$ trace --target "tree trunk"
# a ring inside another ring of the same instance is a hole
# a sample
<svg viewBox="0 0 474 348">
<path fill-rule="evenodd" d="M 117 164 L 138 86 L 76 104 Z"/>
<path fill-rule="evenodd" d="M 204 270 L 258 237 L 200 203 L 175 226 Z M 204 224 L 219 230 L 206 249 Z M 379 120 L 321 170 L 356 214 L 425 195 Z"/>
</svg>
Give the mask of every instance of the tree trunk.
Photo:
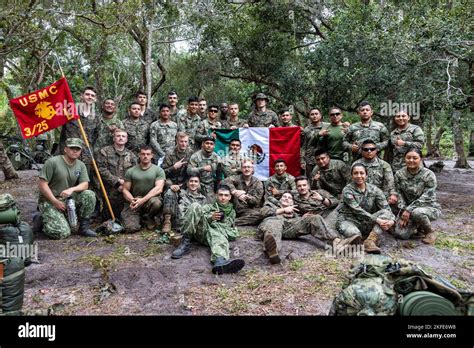
<svg viewBox="0 0 474 348">
<path fill-rule="evenodd" d="M 432 157 L 437 158 L 441 157 L 440 149 L 440 141 L 443 134 L 446 130 L 447 129 L 443 126 L 441 126 L 436 133 L 434 141 L 432 145 L 432 151 L 429 155 Z"/>
<path fill-rule="evenodd" d="M 426 136 L 427 153 L 426 156 L 431 156 L 432 152 L 433 152 L 432 133 L 433 126 L 434 122 L 434 116 L 431 112 L 429 115 L 429 119 L 427 123 Z"/>
<path fill-rule="evenodd" d="M 460 125 L 460 117 L 461 113 L 457 110 L 455 110 L 452 115 L 453 131 L 453 136 L 455 148 L 457 155 L 457 160 L 454 167 L 457 168 L 470 168 L 469 164 L 468 164 L 464 148 L 463 134 Z"/>
<path fill-rule="evenodd" d="M 474 130 L 471 130 L 470 135 L 469 148 L 469 152 L 468 156 L 470 157 L 474 157 Z"/>
<path fill-rule="evenodd" d="M 145 66 L 145 72 L 146 80 L 145 84 L 146 90 L 145 92 L 147 96 L 148 104 L 150 104 L 152 92 L 152 74 L 151 70 L 152 66 L 152 42 L 153 26 L 150 24 L 147 29 L 146 55 Z"/>
</svg>

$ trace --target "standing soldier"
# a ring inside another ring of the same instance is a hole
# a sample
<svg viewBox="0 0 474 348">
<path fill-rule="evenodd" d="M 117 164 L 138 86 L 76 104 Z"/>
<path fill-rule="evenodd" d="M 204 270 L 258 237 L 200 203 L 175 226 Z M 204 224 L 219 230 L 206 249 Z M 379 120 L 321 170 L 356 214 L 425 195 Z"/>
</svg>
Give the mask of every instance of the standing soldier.
<svg viewBox="0 0 474 348">
<path fill-rule="evenodd" d="M 178 130 L 187 133 L 189 136 L 190 146 L 195 150 L 199 149 L 196 143 L 195 144 L 195 139 L 197 131 L 201 123 L 201 119 L 198 113 L 199 107 L 198 97 L 192 96 L 188 99 L 188 103 L 187 114 L 178 114 L 177 122 Z"/>
<path fill-rule="evenodd" d="M 146 214 L 147 218 L 146 225 L 148 229 L 152 230 L 156 227 L 155 222 L 155 218 L 159 213 L 162 203 L 160 196 L 163 190 L 165 179 L 165 174 L 162 168 L 152 164 L 153 154 L 152 149 L 149 145 L 145 145 L 140 148 L 139 155 L 140 163 L 129 169 L 125 175 L 125 182 L 123 186 L 123 195 L 126 201 L 124 208 L 121 213 L 124 226 L 125 232 L 132 233 L 139 231 L 141 227 L 141 217 Z"/>
<path fill-rule="evenodd" d="M 135 102 L 139 104 L 140 106 L 140 112 L 141 118 L 145 121 L 146 121 L 149 126 L 155 121 L 156 121 L 156 116 L 154 112 L 149 108 L 148 107 L 148 99 L 146 94 L 142 91 L 138 91 L 135 95 Z"/>
<path fill-rule="evenodd" d="M 106 146 L 99 150 L 97 158 L 97 165 L 103 181 L 105 189 L 108 195 L 114 214 L 118 218 L 120 218 L 120 214 L 125 202 L 123 195 L 123 186 L 125 182 L 125 174 L 127 170 L 137 164 L 137 156 L 132 152 L 124 147 L 128 139 L 128 135 L 124 130 L 116 129 L 113 138 L 113 145 Z M 104 221 L 110 218 L 108 210 L 104 208 Z"/>
<path fill-rule="evenodd" d="M 199 147 L 201 144 L 203 139 L 209 135 L 209 131 L 212 130 L 211 136 L 215 139 L 217 135 L 212 131 L 222 128 L 221 122 L 217 120 L 218 109 L 217 105 L 210 105 L 208 109 L 208 117 L 202 121 L 198 128 L 196 132 L 196 143 Z"/>
<path fill-rule="evenodd" d="M 201 185 L 201 192 L 211 201 L 214 197 L 214 187 L 217 182 L 217 174 L 218 168 L 222 165 L 221 158 L 214 152 L 215 140 L 212 136 L 209 136 L 202 141 L 202 148 L 191 156 L 189 162 L 187 169 L 187 175 L 197 175 L 200 177 Z"/>
<path fill-rule="evenodd" d="M 178 131 L 177 124 L 170 119 L 170 109 L 169 105 L 165 104 L 161 104 L 159 108 L 160 120 L 153 122 L 150 128 L 150 144 L 154 150 L 157 157 L 156 163 L 158 163 L 159 159 L 163 159 L 168 152 L 172 151 L 176 144 L 176 135 Z"/>
<path fill-rule="evenodd" d="M 186 181 L 187 175 L 187 166 L 193 152 L 189 145 L 189 138 L 187 134 L 183 132 L 178 132 L 176 136 L 177 144 L 174 150 L 166 154 L 162 164 L 166 177 L 166 189 L 164 197 L 164 205 L 163 209 L 164 219 L 162 231 L 168 234 L 171 230 L 171 218 L 177 215 L 172 213 L 176 211 L 176 206 L 178 202 L 180 192 Z"/>
<path fill-rule="evenodd" d="M 48 237 L 54 239 L 61 239 L 69 237 L 71 233 L 71 227 L 65 214 L 67 209 L 65 200 L 70 197 L 76 202 L 76 212 L 79 223 L 79 234 L 89 237 L 96 237 L 97 235 L 94 231 L 90 230 L 90 217 L 93 213 L 96 202 L 96 198 L 94 193 L 88 189 L 89 183 L 89 176 L 86 168 L 83 162 L 79 160 L 83 146 L 82 140 L 78 138 L 70 138 L 65 141 L 64 155 L 55 156 L 47 160 L 41 171 L 40 175 L 39 188 L 40 194 L 38 202 L 39 209 L 42 215 L 44 227 L 43 230 Z"/>
<path fill-rule="evenodd" d="M 124 129 L 123 123 L 118 117 L 116 113 L 116 105 L 114 99 L 108 98 L 104 100 L 102 108 L 102 117 L 99 124 L 98 129 L 98 133 L 96 141 L 94 145 L 95 151 L 98 151 L 104 147 L 112 144 L 113 142 L 114 133 L 116 129 Z"/>
<path fill-rule="evenodd" d="M 302 133 L 303 141 L 302 149 L 303 155 L 301 158 L 301 168 L 305 171 L 306 177 L 307 175 L 310 180 L 310 176 L 315 165 L 314 156 L 314 151 L 318 148 L 321 135 L 321 131 L 328 126 L 327 124 L 322 122 L 322 115 L 319 109 L 315 108 L 311 108 L 309 112 L 309 118 L 311 122 L 308 126 L 305 127 Z"/>
<path fill-rule="evenodd" d="M 350 123 L 348 122 L 342 122 L 343 117 L 342 110 L 336 107 L 332 107 L 329 111 L 330 121 L 330 125 L 327 126 L 325 131 L 321 132 L 322 138 L 320 141 L 324 146 L 327 150 L 329 156 L 333 159 L 340 160 L 348 163 L 350 160 L 348 152 L 344 149 L 343 142 L 344 136 L 348 130 Z"/>
<path fill-rule="evenodd" d="M 202 120 L 206 119 L 207 115 L 207 103 L 206 99 L 201 97 L 200 99 L 199 97 L 199 114 Z M 217 117 L 217 114 L 216 115 Z"/>
<path fill-rule="evenodd" d="M 220 120 L 223 121 L 227 120 L 229 109 L 229 107 L 227 103 L 224 102 L 220 104 Z"/>
<path fill-rule="evenodd" d="M 280 113 L 280 126 L 283 127 L 298 127 L 292 120 L 293 116 L 287 108 L 283 109 L 282 109 Z"/>
<path fill-rule="evenodd" d="M 4 174 L 5 180 L 16 179 L 18 178 L 18 175 L 15 170 L 13 166 L 4 149 L 4 145 L 0 140 L 0 167 Z"/>
<path fill-rule="evenodd" d="M 340 197 L 345 186 L 351 182 L 350 167 L 340 160 L 330 158 L 330 157 L 326 149 L 320 149 L 316 151 L 314 156 L 316 165 L 313 170 L 310 176 L 311 189 L 323 189 L 329 192 L 336 197 Z"/>
<path fill-rule="evenodd" d="M 276 127 L 279 125 L 278 118 L 277 114 L 273 111 L 267 108 L 267 104 L 269 101 L 268 97 L 262 93 L 258 93 L 256 96 L 254 101 L 255 105 L 255 109 L 251 113 L 248 118 L 248 122 L 246 126 L 253 127 Z"/>
<path fill-rule="evenodd" d="M 242 128 L 246 123 L 246 121 L 239 119 L 239 105 L 236 103 L 233 103 L 229 104 L 229 115 L 228 119 L 222 120 L 222 128 L 227 129 L 235 129 Z"/>
<path fill-rule="evenodd" d="M 370 104 L 365 101 L 360 103 L 358 110 L 358 112 L 361 121 L 350 126 L 344 137 L 343 143 L 343 147 L 352 154 L 354 160 L 360 158 L 360 151 L 361 145 L 364 140 L 371 139 L 376 143 L 376 147 L 380 151 L 387 147 L 389 138 L 389 133 L 386 127 L 381 123 L 372 120 L 373 111 Z"/>
<path fill-rule="evenodd" d="M 264 192 L 264 188 L 262 182 L 253 176 L 254 170 L 254 166 L 252 160 L 244 160 L 241 166 L 242 174 L 229 177 L 222 181 L 222 184 L 227 186 L 230 188 L 236 213 L 237 219 L 235 220 L 236 225 L 249 225 L 248 221 L 246 219 L 246 215 L 252 212 L 253 209 L 262 207 Z"/>
<path fill-rule="evenodd" d="M 189 206 L 183 218 L 183 228 L 184 236 L 181 244 L 172 254 L 172 259 L 178 259 L 189 253 L 191 249 L 191 240 L 194 239 L 200 243 L 209 246 L 211 250 L 212 273 L 216 274 L 231 273 L 236 273 L 244 267 L 245 263 L 244 259 L 230 259 L 229 246 L 229 242 L 234 240 L 240 235 L 234 224 L 236 214 L 231 201 L 231 197 L 230 189 L 224 185 L 218 188 L 215 202 L 211 204 L 207 204 L 203 206 L 199 203 L 194 203 Z"/>
<path fill-rule="evenodd" d="M 149 137 L 149 125 L 146 121 L 141 118 L 140 109 L 140 104 L 134 102 L 129 105 L 129 117 L 123 121 L 124 130 L 128 133 L 128 142 L 126 147 L 135 153 L 138 153 L 139 149 L 144 145 L 148 145 Z"/>
<path fill-rule="evenodd" d="M 176 92 L 174 91 L 170 91 L 167 96 L 168 102 L 169 107 L 170 105 L 170 119 L 175 122 L 177 121 L 177 117 L 179 110 L 177 106 L 178 102 L 178 96 Z"/>
<path fill-rule="evenodd" d="M 277 204 L 283 192 L 288 191 L 296 190 L 295 178 L 291 175 L 286 172 L 287 168 L 286 162 L 282 158 L 275 160 L 274 166 L 275 174 L 270 177 L 266 182 L 265 199 L 273 203 L 273 204 Z"/>
</svg>

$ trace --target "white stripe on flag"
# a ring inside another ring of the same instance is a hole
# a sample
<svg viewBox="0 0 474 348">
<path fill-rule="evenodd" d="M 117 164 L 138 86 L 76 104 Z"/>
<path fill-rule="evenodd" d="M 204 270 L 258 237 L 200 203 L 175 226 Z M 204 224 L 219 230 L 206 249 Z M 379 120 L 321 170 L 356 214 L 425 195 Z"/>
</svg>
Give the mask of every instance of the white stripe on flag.
<svg viewBox="0 0 474 348">
<path fill-rule="evenodd" d="M 255 172 L 254 176 L 261 180 L 267 180 L 270 174 L 269 165 L 270 152 L 269 145 L 269 128 L 251 127 L 253 128 L 239 128 L 239 136 L 241 141 L 242 147 L 241 146 L 242 155 L 247 156 L 252 154 L 252 149 L 256 150 L 253 153 L 256 155 Z"/>
</svg>

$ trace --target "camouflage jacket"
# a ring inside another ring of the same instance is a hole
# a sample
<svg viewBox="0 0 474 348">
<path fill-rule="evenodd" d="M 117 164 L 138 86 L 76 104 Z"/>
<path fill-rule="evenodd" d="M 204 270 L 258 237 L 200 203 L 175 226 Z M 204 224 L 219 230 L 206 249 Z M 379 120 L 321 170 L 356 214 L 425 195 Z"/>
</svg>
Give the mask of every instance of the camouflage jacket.
<svg viewBox="0 0 474 348">
<path fill-rule="evenodd" d="M 87 117 L 81 114 L 79 114 L 83 128 L 88 138 L 89 144 L 93 145 L 96 141 L 98 134 L 98 129 L 101 117 L 98 115 L 94 115 L 92 114 Z M 63 150 L 65 146 L 65 141 L 69 138 L 78 138 L 82 139 L 82 135 L 80 131 L 79 125 L 77 120 L 72 120 L 62 126 L 60 136 L 59 146 L 59 150 L 61 155 L 64 153 Z M 83 155 L 85 155 L 87 151 L 83 151 Z"/>
<path fill-rule="evenodd" d="M 382 190 L 387 198 L 392 194 L 396 194 L 394 179 L 393 173 L 391 167 L 388 163 L 377 157 L 376 157 L 371 161 L 369 161 L 364 158 L 362 158 L 354 162 L 354 164 L 359 163 L 363 164 L 367 169 L 367 182 L 376 186 Z"/>
<path fill-rule="evenodd" d="M 229 177 L 233 175 L 236 175 L 241 174 L 241 165 L 243 157 L 240 153 L 235 154 L 231 153 L 230 152 L 227 156 L 222 159 L 224 175 L 225 177 Z"/>
<path fill-rule="evenodd" d="M 193 153 L 192 149 L 188 147 L 185 151 L 181 152 L 176 148 L 166 154 L 163 161 L 162 166 L 166 176 L 166 184 L 168 187 L 174 184 L 180 185 L 184 184 L 187 178 L 187 169 L 188 163 L 184 164 L 181 168 L 177 170 L 173 168 L 173 165 L 180 160 L 184 158 L 184 161 L 189 163 L 190 158 Z"/>
<path fill-rule="evenodd" d="M 202 122 L 200 117 L 198 114 L 192 115 L 185 113 L 179 113 L 177 119 L 178 131 L 182 131 L 187 133 L 189 135 L 189 139 L 190 147 L 195 150 L 197 149 L 197 145 L 195 141 L 196 134 L 198 129 Z"/>
<path fill-rule="evenodd" d="M 149 126 L 154 122 L 157 120 L 157 115 L 149 108 L 147 108 L 142 115 L 141 118 L 148 123 Z"/>
<path fill-rule="evenodd" d="M 159 120 L 152 123 L 150 127 L 150 144 L 153 148 L 155 152 L 158 157 L 163 157 L 170 151 L 172 151 L 176 144 L 175 137 L 178 131 L 177 125 L 175 122 L 171 121 L 164 123 L 160 120 Z"/>
<path fill-rule="evenodd" d="M 211 130 L 222 128 L 221 122 L 220 122 L 216 119 L 212 124 L 208 118 L 202 120 L 201 124 L 198 127 L 196 131 L 195 140 L 196 144 L 199 145 L 201 144 L 203 139 L 209 135 L 209 130 L 213 129 Z"/>
<path fill-rule="evenodd" d="M 102 117 L 99 124 L 98 129 L 98 134 L 97 139 L 93 147 L 98 151 L 104 147 L 113 144 L 113 134 L 108 127 L 115 125 L 117 128 L 124 129 L 123 122 L 119 119 L 117 115 L 115 115 L 110 119 L 106 119 Z"/>
<path fill-rule="evenodd" d="M 378 122 L 372 120 L 368 126 L 363 125 L 359 122 L 353 124 L 349 127 L 347 132 L 344 136 L 343 145 L 344 149 L 345 149 L 351 153 L 351 149 L 354 142 L 361 146 L 362 142 L 368 139 L 370 139 L 376 143 L 376 146 L 379 151 L 384 149 L 387 147 L 389 138 L 389 133 L 386 127 L 382 123 Z"/>
<path fill-rule="evenodd" d="M 268 109 L 264 112 L 259 112 L 255 110 L 249 115 L 247 124 L 248 123 L 249 127 L 268 127 L 271 125 L 277 127 L 279 126 L 279 122 L 277 114 L 273 111 Z"/>
<path fill-rule="evenodd" d="M 118 185 L 119 179 L 124 179 L 125 173 L 128 169 L 138 164 L 137 156 L 129 150 L 125 149 L 122 151 L 117 151 L 113 145 L 109 145 L 104 147 L 98 151 L 97 163 L 100 174 L 105 185 L 111 187 L 115 187 Z"/>
<path fill-rule="evenodd" d="M 227 120 L 222 121 L 222 128 L 226 129 L 230 129 L 233 126 L 237 128 L 242 128 L 244 124 L 248 123 L 244 120 L 240 119 L 234 120 L 229 119 Z"/>
<path fill-rule="evenodd" d="M 129 117 L 123 121 L 124 127 L 128 134 L 128 141 L 126 147 L 136 153 L 138 153 L 140 147 L 144 145 L 148 144 L 149 138 L 149 125 L 146 121 L 141 118 L 137 121 Z"/>
<path fill-rule="evenodd" d="M 179 202 L 178 207 L 180 211 L 182 217 L 189 206 L 193 203 L 199 203 L 203 206 L 206 202 L 206 197 L 200 193 L 199 192 L 195 193 L 189 192 L 186 190 L 180 190 L 179 195 Z"/>
<path fill-rule="evenodd" d="M 275 204 L 278 204 L 278 201 L 281 197 L 285 190 L 292 191 L 296 190 L 295 178 L 291 175 L 285 172 L 281 177 L 276 174 L 272 175 L 265 183 L 265 199 Z M 278 194 L 274 195 L 268 191 L 269 188 L 276 188 L 279 192 Z"/>
<path fill-rule="evenodd" d="M 421 150 L 425 142 L 425 139 L 423 131 L 420 127 L 415 125 L 409 124 L 407 128 L 403 130 L 400 130 L 397 128 L 392 131 L 390 137 L 390 141 L 393 153 L 392 167 L 394 172 L 400 169 L 405 165 L 404 160 L 404 156 L 406 151 L 411 148 L 417 148 Z M 396 146 L 395 141 L 399 138 L 405 141 L 405 145 L 401 146 Z"/>
<path fill-rule="evenodd" d="M 435 174 L 427 168 L 422 168 L 415 174 L 411 174 L 405 167 L 395 173 L 395 185 L 399 200 L 398 205 L 399 209 L 404 209 L 411 212 L 416 208 L 425 207 L 431 207 L 440 209 L 436 195 L 437 182 Z"/>
<path fill-rule="evenodd" d="M 264 193 L 264 188 L 262 182 L 256 178 L 257 177 L 252 176 L 249 185 L 246 184 L 242 175 L 234 175 L 223 180 L 221 184 L 227 185 L 232 190 L 244 190 L 249 197 L 245 202 L 240 200 L 234 196 L 233 199 L 234 206 L 237 213 L 237 215 L 246 210 L 254 208 L 261 207 L 262 205 Z"/>
<path fill-rule="evenodd" d="M 351 182 L 344 189 L 342 195 L 343 204 L 339 212 L 338 219 L 352 219 L 364 223 L 368 221 L 376 222 L 377 218 L 375 213 L 381 210 L 385 210 L 390 211 L 390 208 L 383 192 L 377 187 L 371 184 L 366 184 L 366 188 L 365 191 L 361 191 L 357 187 L 355 183 Z"/>
<path fill-rule="evenodd" d="M 200 178 L 202 184 L 209 185 L 214 182 L 217 178 L 217 172 L 218 166 L 222 164 L 221 159 L 217 154 L 213 152 L 207 156 L 206 156 L 201 149 L 193 154 L 190 158 L 187 169 L 187 175 L 198 175 Z M 211 165 L 212 171 L 210 172 L 203 169 L 203 166 Z"/>
<path fill-rule="evenodd" d="M 337 206 L 339 202 L 338 199 L 325 190 L 320 189 L 318 190 L 311 190 L 308 198 L 301 197 L 297 191 L 293 192 L 295 206 L 298 208 L 300 216 L 306 213 L 321 214 Z M 331 203 L 330 206 L 326 206 L 320 201 L 315 199 L 314 192 L 319 193 L 323 198 L 327 198 Z"/>
<path fill-rule="evenodd" d="M 328 168 L 322 170 L 319 166 L 315 166 L 311 174 L 311 178 L 310 180 L 312 189 L 323 189 L 328 191 L 335 196 L 340 196 L 343 190 L 347 183 L 351 182 L 350 167 L 343 162 L 343 161 L 332 159 L 329 162 Z M 314 180 L 314 176 L 316 175 L 319 170 L 320 175 L 320 179 L 317 181 Z"/>
<path fill-rule="evenodd" d="M 319 133 L 322 129 L 326 129 L 329 125 L 329 123 L 322 122 L 319 126 L 315 126 L 311 124 L 305 127 L 302 133 L 302 139 L 303 137 L 302 146 L 302 153 L 301 162 L 307 164 L 314 165 L 315 163 L 314 153 L 319 144 L 321 138 Z"/>
</svg>

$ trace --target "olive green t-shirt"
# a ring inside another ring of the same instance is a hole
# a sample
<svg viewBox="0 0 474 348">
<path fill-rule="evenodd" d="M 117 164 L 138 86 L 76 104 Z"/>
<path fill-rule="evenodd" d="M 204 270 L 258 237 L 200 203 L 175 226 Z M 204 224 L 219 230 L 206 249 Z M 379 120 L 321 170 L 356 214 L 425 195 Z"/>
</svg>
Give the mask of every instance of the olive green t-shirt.
<svg viewBox="0 0 474 348">
<path fill-rule="evenodd" d="M 162 168 L 155 165 L 152 165 L 144 171 L 139 164 L 131 168 L 126 171 L 125 176 L 125 182 L 131 182 L 131 186 L 130 193 L 135 197 L 143 197 L 147 195 L 150 190 L 154 188 L 156 180 L 165 180 L 165 174 Z"/>
<path fill-rule="evenodd" d="M 338 126 L 329 125 L 327 128 L 328 132 L 327 141 L 327 147 L 328 153 L 332 159 L 336 159 L 343 160 L 344 155 L 343 140 L 344 134 L 342 130 L 343 126 L 342 125 Z"/>
<path fill-rule="evenodd" d="M 46 161 L 38 178 L 44 179 L 47 183 L 55 197 L 59 198 L 61 192 L 64 190 L 84 182 L 90 182 L 86 166 L 82 161 L 76 160 L 74 164 L 70 165 L 64 160 L 63 155 L 59 155 L 53 157 Z M 40 201 L 42 201 L 46 198 L 40 194 Z"/>
</svg>

